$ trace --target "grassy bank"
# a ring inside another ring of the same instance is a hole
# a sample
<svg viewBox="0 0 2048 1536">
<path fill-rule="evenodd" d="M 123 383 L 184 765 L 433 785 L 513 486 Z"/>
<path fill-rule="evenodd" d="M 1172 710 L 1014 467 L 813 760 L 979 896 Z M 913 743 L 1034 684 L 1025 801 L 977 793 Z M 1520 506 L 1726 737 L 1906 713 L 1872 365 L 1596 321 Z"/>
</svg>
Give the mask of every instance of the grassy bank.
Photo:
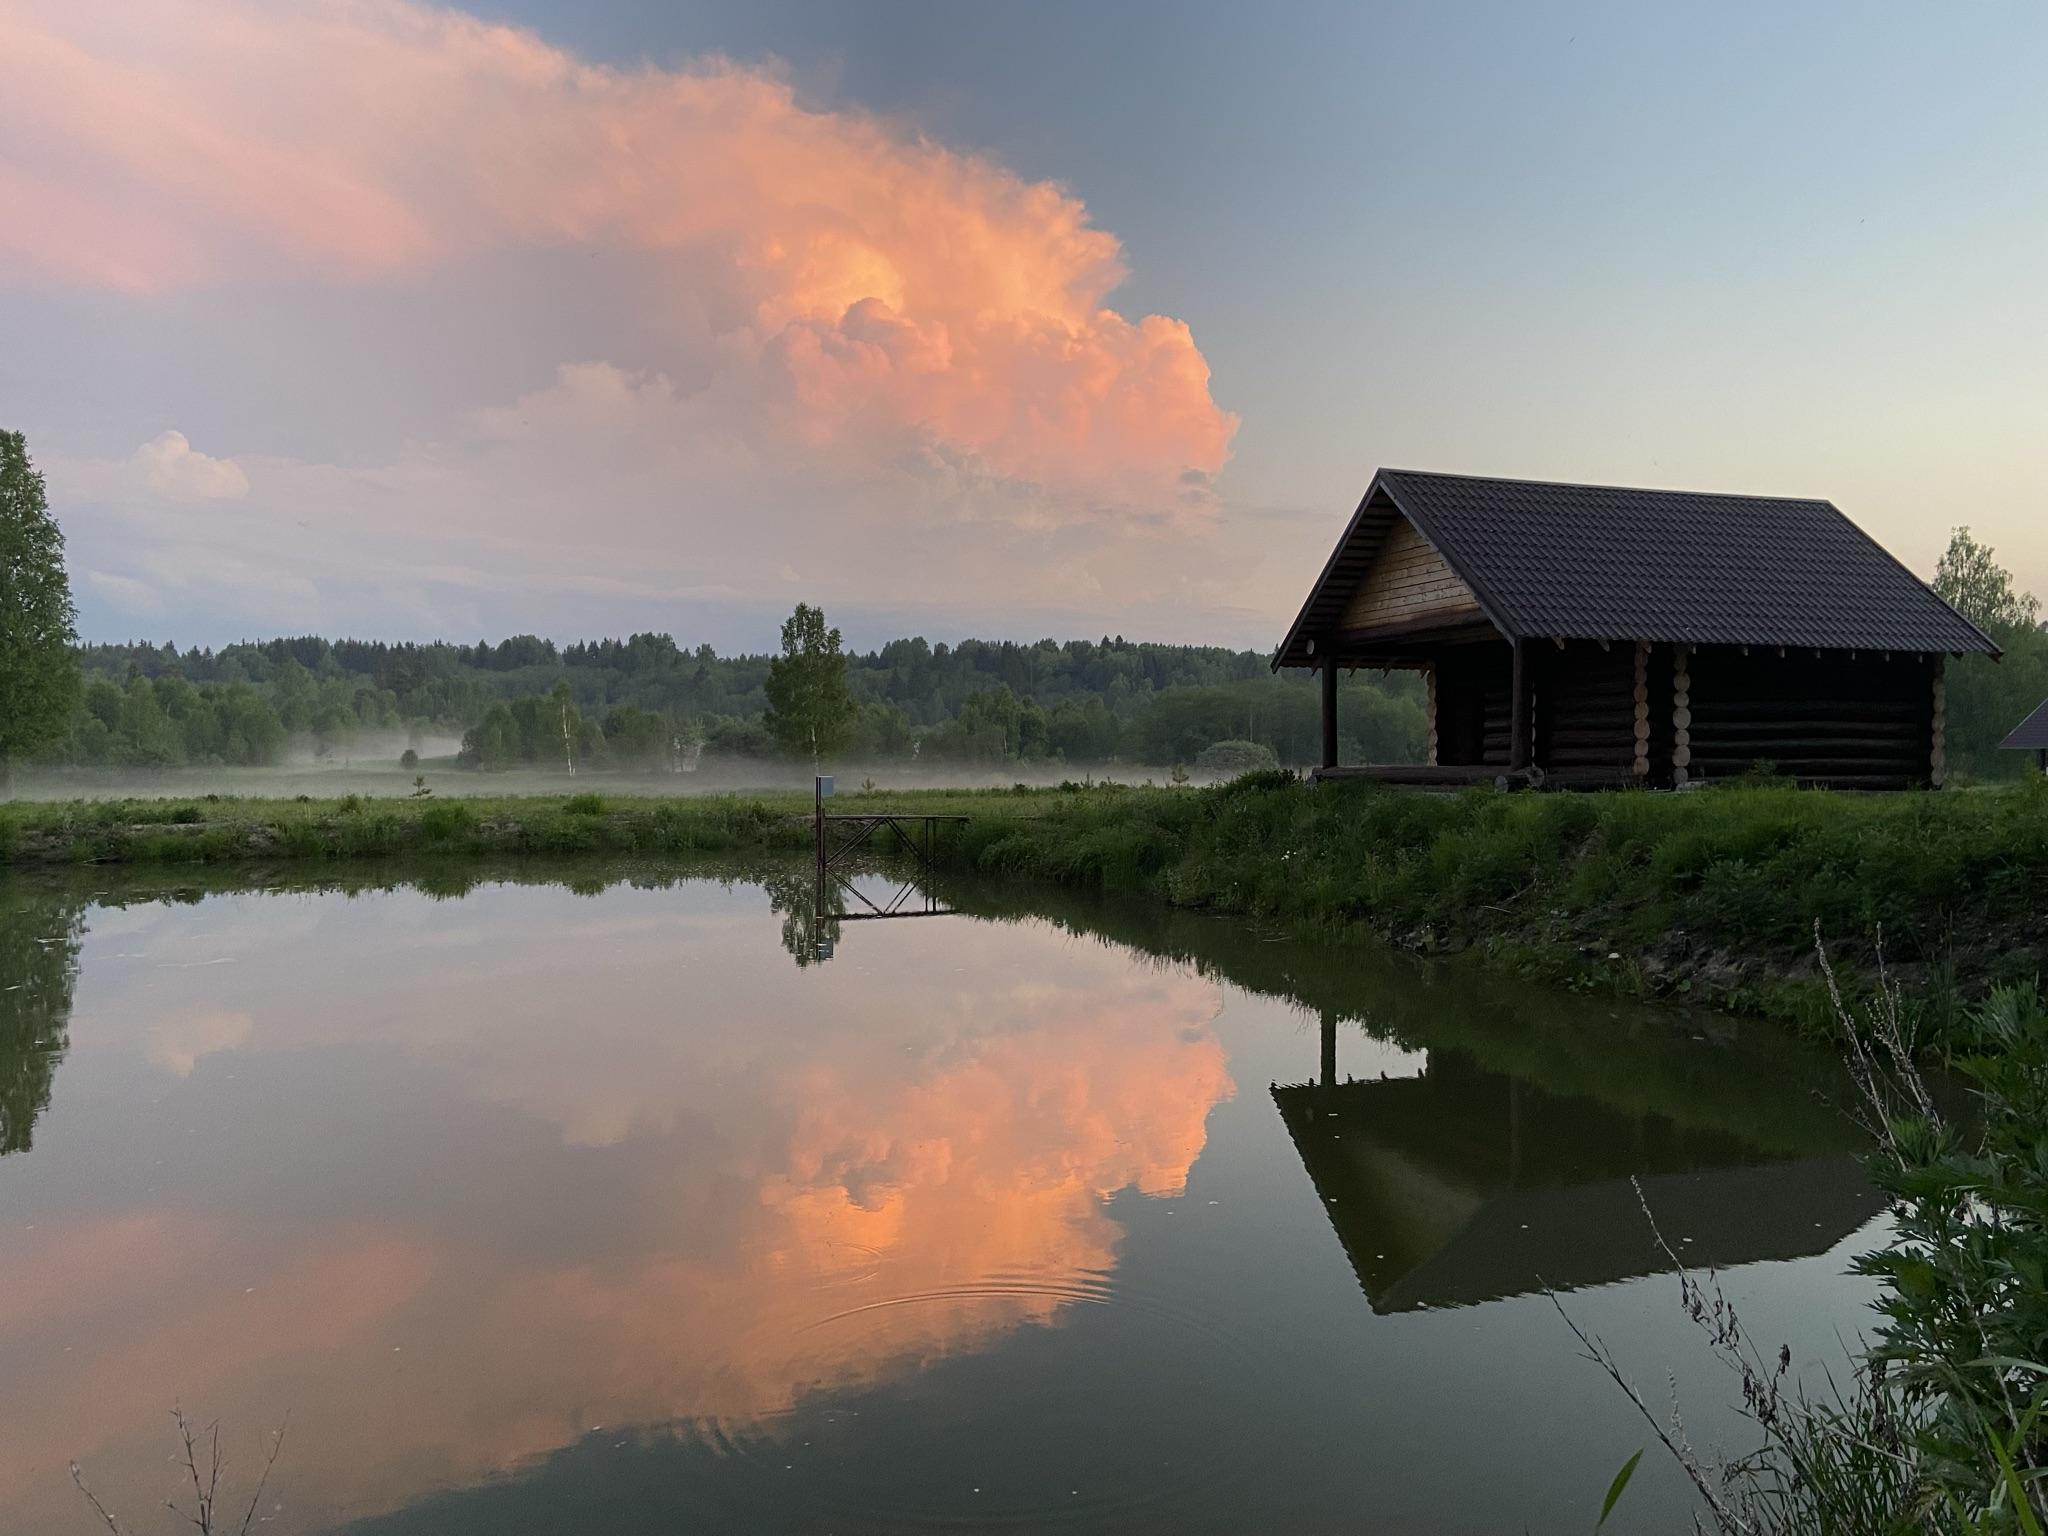
<svg viewBox="0 0 2048 1536">
<path fill-rule="evenodd" d="M 472 857 L 682 854 L 711 851 L 799 850 L 811 847 L 812 797 L 807 793 L 777 792 L 668 798 L 586 792 L 566 795 L 410 799 L 351 795 L 334 798 L 265 799 L 210 795 L 186 798 L 27 802 L 0 805 L 0 864 L 22 867 L 70 864 L 217 864 L 423 855 Z M 1010 817 L 1028 814 L 1029 796 L 1006 790 L 841 796 L 833 802 L 834 810 L 892 809 L 978 815 L 993 801 Z"/>
<path fill-rule="evenodd" d="M 1812 961 L 1815 922 L 1851 978 L 1872 972 L 1880 933 L 1895 971 L 1933 997 L 1977 997 L 1996 983 L 2048 970 L 2048 783 L 1987 791 L 1854 797 L 1768 785 L 1732 785 L 1692 794 L 1424 795 L 1349 783 L 1312 788 L 1275 775 L 1210 790 L 1095 788 L 844 795 L 833 809 L 943 812 L 972 818 L 941 845 L 951 869 L 1141 894 L 1176 906 L 1239 915 L 1300 931 L 1364 929 L 1419 953 L 1476 952 L 1494 964 L 1578 986 L 1647 996 L 1674 995 L 1811 1023 L 1825 1016 L 1825 995 Z M 276 861 L 387 856 L 635 855 L 808 848 L 808 796 L 771 794 L 654 800 L 589 795 L 486 799 L 269 801 L 231 799 L 26 803 L 0 807 L 0 860 L 11 864 Z"/>
<path fill-rule="evenodd" d="M 1826 993 L 1813 961 L 1815 922 L 1847 975 L 1868 977 L 1881 936 L 1893 972 L 1937 998 L 1980 996 L 1998 982 L 2048 970 L 2048 783 L 1977 792 L 1844 796 L 1769 785 L 1733 785 L 1690 794 L 1421 795 L 1356 784 L 1311 787 L 1251 778 L 1202 795 L 1089 792 L 1032 821 L 979 817 L 965 830 L 958 856 L 977 870 L 1152 892 L 1179 906 L 1239 913 L 1294 928 L 1360 925 L 1417 952 L 1480 951 L 1492 961 L 1570 984 L 1647 995 L 1671 993 L 1814 1024 L 1826 1019 Z"/>
</svg>

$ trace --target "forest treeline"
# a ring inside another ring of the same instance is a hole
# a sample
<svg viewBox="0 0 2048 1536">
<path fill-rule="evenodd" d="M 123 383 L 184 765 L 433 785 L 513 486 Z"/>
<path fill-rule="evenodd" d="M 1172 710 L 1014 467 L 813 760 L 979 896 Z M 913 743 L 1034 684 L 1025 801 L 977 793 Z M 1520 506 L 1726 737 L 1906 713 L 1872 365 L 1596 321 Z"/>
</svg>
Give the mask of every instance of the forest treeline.
<svg viewBox="0 0 2048 1536">
<path fill-rule="evenodd" d="M 79 647 L 86 684 L 69 729 L 39 755 L 46 764 L 155 767 L 276 764 L 296 741 L 316 755 L 348 756 L 369 732 L 385 747 L 461 737 L 464 766 L 660 769 L 712 758 L 772 759 L 784 754 L 767 723 L 772 655 L 726 656 L 654 633 L 561 646 L 531 634 L 469 644 L 282 638 L 210 649 L 143 642 Z M 1273 674 L 1263 653 L 1105 638 L 1075 641 L 930 643 L 917 637 L 846 655 L 845 679 L 855 707 L 838 757 L 851 762 L 930 761 L 982 766 L 1126 763 L 1226 767 L 1313 763 L 1319 750 L 1319 702 L 1312 677 Z M 1345 681 L 1340 711 L 1346 755 L 1415 761 L 1422 753 L 1425 727 L 1421 688 L 1413 676 L 1362 673 Z"/>
<path fill-rule="evenodd" d="M 1102 639 L 1054 642 L 896 640 L 869 652 L 846 652 L 821 611 L 800 603 L 783 630 L 781 654 L 726 656 L 652 632 L 560 646 L 534 634 L 471 645 L 287 637 L 210 649 L 143 642 L 68 647 L 68 619 L 39 644 L 42 670 L 18 689 L 56 728 L 26 746 L 43 764 L 135 768 L 273 765 L 301 746 L 315 756 L 420 756 L 460 742 L 458 761 L 468 768 L 555 767 L 683 770 L 715 758 L 1004 766 L 1181 765 L 1227 773 L 1313 763 L 1320 757 L 1320 704 L 1311 675 L 1275 675 L 1261 652 Z M 1947 758 L 1958 780 L 2014 777 L 2028 765 L 1997 743 L 2048 691 L 2048 641 L 2039 605 L 1966 529 L 1957 529 L 1938 567 L 1933 588 L 1995 639 L 2002 657 L 1959 657 L 1948 672 Z M 1418 762 L 1427 734 L 1422 685 L 1416 675 L 1360 673 L 1339 683 L 1339 761 Z M 22 459 L 15 478 L 41 496 Z M 42 517 L 47 543 L 58 548 L 54 525 Z"/>
<path fill-rule="evenodd" d="M 460 742 L 463 767 L 661 770 L 721 759 L 769 761 L 786 755 L 769 725 L 770 654 L 722 656 L 706 645 L 687 650 L 663 633 L 564 645 L 528 634 L 469 646 L 288 637 L 211 649 L 144 642 L 79 647 L 85 684 L 67 729 L 36 754 L 47 765 L 142 768 L 277 765 L 295 745 L 315 756 L 396 755 L 402 746 Z M 913 761 L 981 767 L 1126 764 L 1231 770 L 1313 764 L 1319 754 L 1319 704 L 1311 675 L 1272 673 L 1260 652 L 1103 640 L 933 643 L 914 637 L 844 657 L 853 709 L 836 759 L 860 764 Z M 2027 767 L 2024 754 L 1998 752 L 1997 741 L 2048 692 L 2048 638 L 2031 597 L 2014 592 L 1993 566 L 1987 593 L 1965 606 L 2005 649 L 2002 658 L 1966 657 L 1950 665 L 1949 759 L 1961 779 L 2012 778 Z M 1361 673 L 1342 681 L 1339 713 L 1342 760 L 1418 761 L 1426 729 L 1421 687 L 1414 675 Z"/>
</svg>

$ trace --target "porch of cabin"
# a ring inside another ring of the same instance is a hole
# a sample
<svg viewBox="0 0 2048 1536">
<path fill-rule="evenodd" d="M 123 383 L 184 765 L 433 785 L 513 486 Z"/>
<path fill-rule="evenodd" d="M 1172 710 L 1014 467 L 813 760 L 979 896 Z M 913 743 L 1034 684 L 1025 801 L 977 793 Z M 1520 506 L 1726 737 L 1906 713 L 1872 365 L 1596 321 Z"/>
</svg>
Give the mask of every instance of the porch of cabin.
<svg viewBox="0 0 2048 1536">
<path fill-rule="evenodd" d="M 1427 787 L 1493 783 L 1566 787 L 1679 786 L 1695 780 L 1737 777 L 1763 767 L 1794 781 L 1846 789 L 1893 789 L 1940 784 L 1945 774 L 1943 657 L 1918 654 L 1659 645 L 1644 641 L 1510 641 L 1461 624 L 1450 631 L 1381 635 L 1355 633 L 1327 642 L 1331 660 L 1322 663 L 1322 760 L 1315 776 Z M 1338 763 L 1337 676 L 1358 667 L 1417 670 L 1424 676 L 1427 718 L 1424 763 Z"/>
</svg>

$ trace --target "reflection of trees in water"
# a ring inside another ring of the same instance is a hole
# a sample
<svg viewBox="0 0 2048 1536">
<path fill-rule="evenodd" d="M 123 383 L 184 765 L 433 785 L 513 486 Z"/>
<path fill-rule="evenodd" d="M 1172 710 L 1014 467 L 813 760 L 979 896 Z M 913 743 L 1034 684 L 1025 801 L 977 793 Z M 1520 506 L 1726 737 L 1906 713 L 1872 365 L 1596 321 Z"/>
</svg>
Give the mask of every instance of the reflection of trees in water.
<svg viewBox="0 0 2048 1536">
<path fill-rule="evenodd" d="M 780 868 L 761 878 L 772 908 L 781 918 L 781 945 L 801 969 L 831 958 L 839 930 L 835 919 L 846 911 L 844 891 L 834 882 L 828 882 L 821 901 L 815 870 L 808 863 L 800 868 Z"/>
<path fill-rule="evenodd" d="M 83 931 L 83 903 L 69 894 L 23 882 L 0 883 L 0 1155 L 29 1149 L 35 1119 L 48 1104 L 55 1068 L 68 1046 L 68 1028 Z"/>
</svg>

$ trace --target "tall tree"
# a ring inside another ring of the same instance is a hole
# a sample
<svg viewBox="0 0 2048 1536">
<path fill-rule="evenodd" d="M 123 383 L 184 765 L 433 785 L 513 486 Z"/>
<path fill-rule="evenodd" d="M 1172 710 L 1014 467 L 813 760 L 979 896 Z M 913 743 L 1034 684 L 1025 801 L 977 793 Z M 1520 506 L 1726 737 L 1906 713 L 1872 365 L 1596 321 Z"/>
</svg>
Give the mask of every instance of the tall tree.
<svg viewBox="0 0 2048 1536">
<path fill-rule="evenodd" d="M 814 765 L 846 744 L 857 710 L 847 683 L 847 665 L 838 628 L 828 628 L 822 610 L 800 602 L 781 630 L 781 654 L 772 663 L 764 686 L 769 706 L 765 722 L 783 751 L 790 756 L 809 758 Z"/>
<path fill-rule="evenodd" d="M 1977 542 L 1967 527 L 1954 528 L 1950 544 L 1939 560 L 1933 585 L 1936 593 L 1979 627 L 1991 633 L 2035 624 L 2041 605 L 2032 594 L 2016 592 L 2010 573 L 1996 562 L 1994 548 Z"/>
<path fill-rule="evenodd" d="M 0 430 L 0 793 L 5 791 L 13 760 L 63 733 L 81 691 L 80 673 L 75 657 L 75 613 L 64 563 L 62 534 L 48 510 L 43 478 L 32 466 L 22 433 Z"/>
<path fill-rule="evenodd" d="M 1957 528 L 1937 568 L 1934 590 L 1999 644 L 2004 654 L 1997 662 L 1975 654 L 1951 662 L 1947 670 L 1947 749 L 1950 768 L 1967 779 L 2009 777 L 2023 772 L 2028 763 L 2023 754 L 1998 750 L 2000 740 L 2048 694 L 2048 634 L 2036 626 L 2042 605 L 2033 594 L 2017 589 L 2010 573 L 1996 562 L 1992 548 L 1977 542 L 1967 528 Z"/>
</svg>

